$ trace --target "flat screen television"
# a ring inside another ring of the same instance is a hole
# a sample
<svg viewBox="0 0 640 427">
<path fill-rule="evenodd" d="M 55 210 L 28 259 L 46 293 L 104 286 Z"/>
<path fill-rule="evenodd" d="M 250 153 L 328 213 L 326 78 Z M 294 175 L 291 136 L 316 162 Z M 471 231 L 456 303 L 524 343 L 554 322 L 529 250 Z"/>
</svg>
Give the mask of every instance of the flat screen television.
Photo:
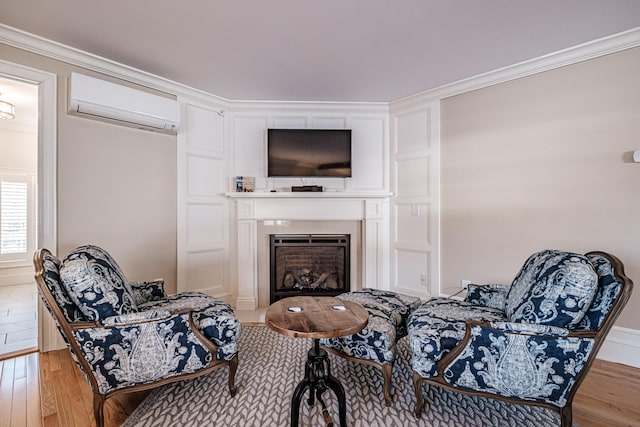
<svg viewBox="0 0 640 427">
<path fill-rule="evenodd" d="M 351 177 L 352 172 L 351 165 L 351 129 L 267 129 L 267 154 L 268 162 L 267 173 L 269 177 Z"/>
</svg>

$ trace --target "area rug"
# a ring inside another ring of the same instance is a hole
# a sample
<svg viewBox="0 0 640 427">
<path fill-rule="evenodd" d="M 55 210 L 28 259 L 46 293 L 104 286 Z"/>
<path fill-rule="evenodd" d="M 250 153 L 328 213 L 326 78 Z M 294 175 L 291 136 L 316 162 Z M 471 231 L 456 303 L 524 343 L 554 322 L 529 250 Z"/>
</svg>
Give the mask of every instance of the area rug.
<svg viewBox="0 0 640 427">
<path fill-rule="evenodd" d="M 264 326 L 243 326 L 239 349 L 239 367 L 236 377 L 238 392 L 234 398 L 230 397 L 227 386 L 228 370 L 224 368 L 192 380 L 170 384 L 154 390 L 131 415 L 125 423 L 124 427 L 163 426 L 239 426 L 243 427 L 288 426 L 290 422 L 290 400 L 295 387 L 304 375 L 304 362 L 312 343 L 311 339 L 288 338 L 274 332 Z M 347 398 L 347 424 L 354 427 L 429 426 L 437 427 L 480 426 L 542 427 L 559 425 L 558 413 L 547 409 L 522 405 L 514 405 L 491 399 L 468 396 L 434 387 L 426 387 L 425 400 L 429 406 L 418 421 L 412 413 L 415 400 L 410 363 L 410 350 L 406 336 L 398 342 L 398 357 L 393 372 L 393 406 L 384 406 L 382 374 L 380 370 L 361 363 L 350 362 L 331 354 L 332 373 L 344 386 Z M 300 426 L 324 426 L 319 404 L 310 408 L 304 399 L 300 410 Z M 332 392 L 327 391 L 324 395 L 337 427 L 338 423 L 337 402 Z"/>
</svg>

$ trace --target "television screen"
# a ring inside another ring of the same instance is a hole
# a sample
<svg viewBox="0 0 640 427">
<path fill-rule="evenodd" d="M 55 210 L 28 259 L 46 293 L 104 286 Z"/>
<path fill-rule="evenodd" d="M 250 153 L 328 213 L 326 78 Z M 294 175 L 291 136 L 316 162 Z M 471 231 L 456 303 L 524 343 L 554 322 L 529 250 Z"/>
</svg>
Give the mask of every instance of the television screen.
<svg viewBox="0 0 640 427">
<path fill-rule="evenodd" d="M 342 129 L 338 130 L 314 129 L 268 129 L 267 139 L 268 177 L 351 177 L 351 130 Z"/>
</svg>

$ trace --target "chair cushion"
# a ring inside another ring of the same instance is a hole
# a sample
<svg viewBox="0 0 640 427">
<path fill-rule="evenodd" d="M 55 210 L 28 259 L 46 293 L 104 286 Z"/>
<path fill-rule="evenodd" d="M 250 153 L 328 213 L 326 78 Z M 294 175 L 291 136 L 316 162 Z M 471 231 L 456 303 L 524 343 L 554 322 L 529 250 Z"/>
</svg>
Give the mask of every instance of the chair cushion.
<svg viewBox="0 0 640 427">
<path fill-rule="evenodd" d="M 597 330 L 601 327 L 609 313 L 614 303 L 618 297 L 622 288 L 622 284 L 616 277 L 614 271 L 614 265 L 605 257 L 597 253 L 591 253 L 586 255 L 594 266 L 598 274 L 599 282 L 596 293 L 591 305 L 578 325 L 576 329 Z"/>
<path fill-rule="evenodd" d="M 534 254 L 528 259 L 514 280 L 506 298 L 505 310 L 508 320 L 514 322 L 522 322 L 570 328 L 574 327 L 582 320 L 594 297 L 598 282 L 598 278 L 594 267 L 584 255 L 554 250 L 546 250 Z"/>
<path fill-rule="evenodd" d="M 241 332 L 241 324 L 230 305 L 223 301 L 212 296 L 197 292 L 185 292 L 169 296 L 160 300 L 150 301 L 139 306 L 139 310 L 168 310 L 173 311 L 188 308 L 193 309 L 193 321 L 198 330 L 218 347 L 217 358 L 221 360 L 230 360 L 237 354 L 239 337 Z"/>
<path fill-rule="evenodd" d="M 126 279 L 117 265 L 109 255 L 103 250 L 94 246 L 87 245 L 77 248 L 66 256 L 60 268 L 60 276 L 63 286 L 72 300 L 88 320 L 93 321 L 104 319 L 111 316 L 131 313 L 137 311 L 132 291 Z"/>
<path fill-rule="evenodd" d="M 158 300 L 166 297 L 166 294 L 164 290 L 164 279 L 156 279 L 152 281 L 139 281 L 129 282 L 134 298 L 136 305 L 140 305 L 149 301 Z"/>
<path fill-rule="evenodd" d="M 358 303 L 366 309 L 369 315 L 368 325 L 358 333 L 350 336 L 320 340 L 321 344 L 339 351 L 347 355 L 361 359 L 369 360 L 382 364 L 395 361 L 395 351 L 397 339 L 406 334 L 406 320 L 411 312 L 417 308 L 421 302 L 419 297 L 414 297 L 393 292 L 366 288 L 364 289 L 341 294 L 337 298 Z"/>
<path fill-rule="evenodd" d="M 506 296 L 510 287 L 506 285 L 498 284 L 494 284 L 478 285 L 470 284 L 467 289 L 467 296 L 465 297 L 465 301 L 475 304 L 504 310 L 506 300 Z"/>
<path fill-rule="evenodd" d="M 66 290 L 62 285 L 60 278 L 60 271 L 61 261 L 57 258 L 49 253 L 43 256 L 44 282 L 54 298 L 67 322 L 87 321 L 87 320 L 76 304 L 70 298 Z M 47 305 L 47 309 L 51 312 L 50 308 L 43 297 L 43 301 Z M 52 312 L 52 317 L 55 317 Z"/>
<path fill-rule="evenodd" d="M 417 372 L 424 378 L 437 376 L 437 364 L 441 359 L 443 355 L 455 347 L 464 337 L 466 329 L 466 320 L 490 321 L 502 321 L 507 319 L 502 310 L 495 308 L 477 305 L 469 302 L 445 298 L 433 298 L 423 304 L 410 315 L 408 321 L 408 333 L 412 354 L 412 369 Z"/>
</svg>

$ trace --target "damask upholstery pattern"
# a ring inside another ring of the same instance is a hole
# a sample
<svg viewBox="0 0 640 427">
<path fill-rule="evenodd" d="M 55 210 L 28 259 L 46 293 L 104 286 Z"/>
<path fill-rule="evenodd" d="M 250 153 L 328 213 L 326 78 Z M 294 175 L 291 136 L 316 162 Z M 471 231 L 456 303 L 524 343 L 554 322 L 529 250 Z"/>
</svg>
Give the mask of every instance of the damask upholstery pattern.
<svg viewBox="0 0 640 427">
<path fill-rule="evenodd" d="M 70 298 L 78 307 L 87 319 L 93 321 L 103 319 L 110 316 L 130 313 L 138 311 L 131 288 L 119 267 L 105 251 L 94 246 L 88 245 L 77 248 L 66 256 L 60 267 L 60 278 Z"/>
<path fill-rule="evenodd" d="M 507 318 L 502 310 L 495 308 L 477 305 L 470 302 L 444 298 L 433 298 L 423 304 L 410 315 L 408 321 L 408 333 L 412 354 L 412 369 L 424 378 L 434 377 L 438 374 L 437 364 L 443 356 L 456 346 L 463 337 L 466 330 L 466 320 L 489 321 L 503 321 Z"/>
<path fill-rule="evenodd" d="M 395 356 L 397 339 L 406 334 L 406 321 L 410 313 L 420 305 L 420 298 L 387 291 L 367 288 L 342 294 L 336 297 L 347 301 L 351 301 L 361 304 L 367 311 L 369 315 L 368 325 L 359 333 L 350 336 L 320 340 L 321 344 L 339 351 L 347 355 L 362 359 L 373 361 L 381 365 L 395 361 Z"/>
<path fill-rule="evenodd" d="M 592 303 L 579 324 L 576 329 L 593 330 L 599 329 L 602 325 L 613 304 L 619 295 L 622 287 L 622 285 L 615 276 L 614 271 L 614 267 L 608 259 L 601 255 L 597 254 L 587 254 L 588 258 L 594 266 L 598 274 L 599 280 L 599 284 Z"/>
<path fill-rule="evenodd" d="M 501 284 L 493 284 L 479 285 L 469 284 L 467 290 L 467 294 L 465 301 L 475 304 L 504 310 L 507 295 L 510 288 L 509 286 Z"/>
<path fill-rule="evenodd" d="M 61 262 L 46 249 L 40 249 L 35 254 L 36 280 L 42 301 L 51 314 L 74 359 L 93 391 L 94 418 L 98 426 L 104 427 L 104 405 L 107 398 L 117 391 L 133 391 L 210 372 L 215 369 L 229 367 L 228 389 L 231 396 L 236 394 L 235 376 L 238 364 L 237 343 L 240 333 L 240 324 L 229 305 L 213 297 L 197 293 L 182 294 L 166 297 L 161 279 L 148 282 L 128 282 L 115 262 L 104 250 L 94 246 L 84 246 L 77 249 Z M 78 290 L 83 294 L 74 298 L 72 292 Z M 89 276 L 83 279 L 82 274 Z"/>
<path fill-rule="evenodd" d="M 572 401 L 577 387 L 586 374 L 611 327 L 630 297 L 634 283 L 625 275 L 623 263 L 613 255 L 602 252 L 590 252 L 585 255 L 549 250 L 531 255 L 507 292 L 503 311 L 493 308 L 504 319 L 478 319 L 479 315 L 472 313 L 487 310 L 488 306 L 499 307 L 506 287 L 493 285 L 470 288 L 466 302 L 468 312 L 451 310 L 446 313 L 430 313 L 424 309 L 439 302 L 430 300 L 412 314 L 409 320 L 409 336 L 411 340 L 416 400 L 414 414 L 420 418 L 425 402 L 423 395 L 423 382 L 452 389 L 490 397 L 498 396 L 516 402 L 555 408 L 560 414 L 560 424 L 564 427 L 572 426 Z M 448 338 L 447 349 L 451 352 L 446 358 L 434 350 L 439 343 L 442 347 Z M 460 322 L 465 330 L 456 335 L 447 330 Z M 453 302 L 447 303 L 453 306 L 460 303 Z"/>
<path fill-rule="evenodd" d="M 115 390 L 138 384 L 143 384 L 178 375 L 196 372 L 211 361 L 212 354 L 198 339 L 190 329 L 188 312 L 171 316 L 169 312 L 149 311 L 144 313 L 134 313 L 105 319 L 106 327 L 77 328 L 73 330 L 74 338 L 79 344 L 97 382 L 100 394 L 105 394 Z M 129 324 L 131 320 L 137 321 L 146 320 L 145 322 Z"/>
<path fill-rule="evenodd" d="M 49 253 L 43 257 L 43 282 L 50 292 L 66 321 L 70 323 L 86 321 L 85 317 L 75 304 L 70 299 L 60 280 L 59 269 L 61 262 L 59 259 Z M 70 344 L 66 335 L 63 331 L 59 322 L 47 300 L 42 295 L 42 291 L 39 289 L 41 300 L 54 321 L 55 325 L 70 351 L 72 357 L 80 369 L 87 382 L 90 382 L 87 374 L 81 364 L 80 364 L 73 348 Z"/>
<path fill-rule="evenodd" d="M 164 289 L 164 279 L 157 279 L 148 282 L 146 281 L 129 282 L 136 305 L 139 305 L 149 301 L 155 301 L 166 297 Z"/>
<path fill-rule="evenodd" d="M 188 308 L 193 309 L 193 320 L 196 327 L 206 337 L 212 341 L 218 348 L 217 358 L 223 360 L 230 360 L 236 355 L 238 350 L 237 346 L 241 330 L 241 324 L 230 305 L 220 299 L 198 292 L 185 292 L 168 296 L 163 299 L 150 301 L 139 306 L 139 310 L 169 310 L 173 311 Z"/>
<path fill-rule="evenodd" d="M 486 392 L 502 396 L 545 402 L 563 407 L 567 401 L 567 394 L 575 382 L 578 375 L 584 367 L 594 343 L 592 338 L 568 337 L 569 331 L 563 328 L 517 323 L 494 324 L 490 326 L 475 325 L 471 327 L 471 338 L 462 352 L 444 371 L 444 379 L 452 385 L 464 389 Z"/>
<path fill-rule="evenodd" d="M 505 311 L 508 319 L 513 322 L 521 322 L 550 325 L 570 328 L 575 326 L 582 320 L 592 301 L 598 284 L 598 276 L 589 260 L 584 255 L 553 250 L 545 250 L 534 254 L 527 260 L 513 282 L 506 298 Z"/>
<path fill-rule="evenodd" d="M 61 264 L 60 260 L 51 254 L 46 254 L 43 261 L 44 271 L 44 281 L 48 289 L 49 289 L 61 310 L 65 318 L 69 322 L 83 321 L 87 320 L 76 304 L 70 298 L 66 290 L 61 284 L 60 274 L 59 269 Z M 52 310 L 48 307 L 50 312 Z"/>
</svg>

